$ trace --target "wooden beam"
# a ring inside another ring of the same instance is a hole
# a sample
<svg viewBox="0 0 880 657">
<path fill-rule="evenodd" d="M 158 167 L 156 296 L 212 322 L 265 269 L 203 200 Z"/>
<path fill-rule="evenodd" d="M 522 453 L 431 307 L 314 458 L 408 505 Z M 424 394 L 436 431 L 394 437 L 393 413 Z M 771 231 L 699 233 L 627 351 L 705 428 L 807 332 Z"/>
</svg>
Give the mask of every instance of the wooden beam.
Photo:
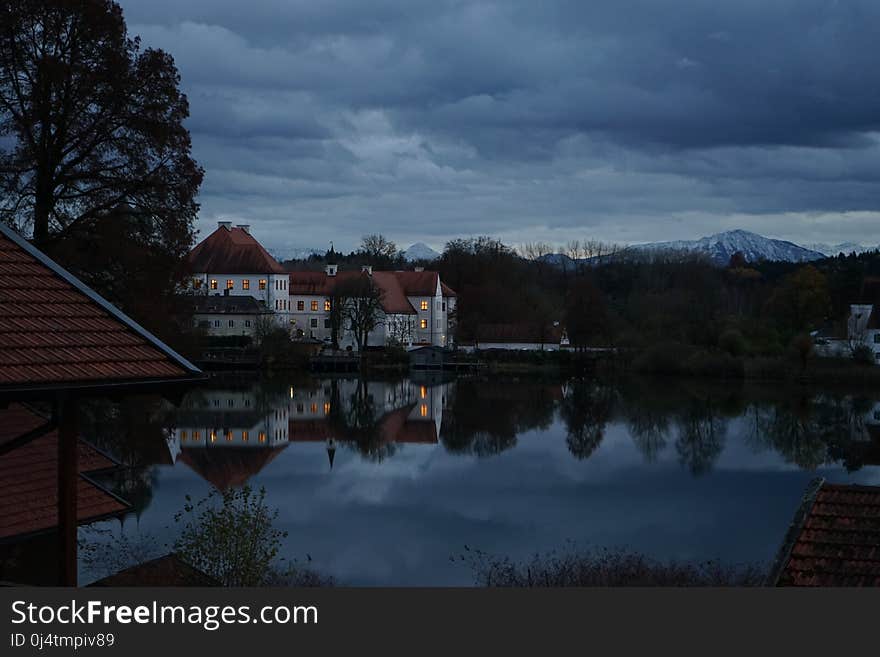
<svg viewBox="0 0 880 657">
<path fill-rule="evenodd" d="M 55 411 L 58 430 L 58 540 L 59 562 L 59 584 L 63 586 L 77 586 L 77 491 L 78 469 L 77 430 L 76 405 L 73 399 L 67 394 L 57 398 Z"/>
</svg>

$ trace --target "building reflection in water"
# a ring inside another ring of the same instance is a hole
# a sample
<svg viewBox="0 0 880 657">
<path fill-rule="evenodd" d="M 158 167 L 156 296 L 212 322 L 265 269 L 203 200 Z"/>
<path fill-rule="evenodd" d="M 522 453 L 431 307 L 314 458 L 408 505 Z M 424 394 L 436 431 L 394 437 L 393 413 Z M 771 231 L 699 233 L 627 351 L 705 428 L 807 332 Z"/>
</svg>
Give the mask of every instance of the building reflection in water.
<svg viewBox="0 0 880 657">
<path fill-rule="evenodd" d="M 242 485 L 268 465 L 291 443 L 318 443 L 327 451 L 328 467 L 332 470 L 338 448 L 346 447 L 377 459 L 390 455 L 399 444 L 438 445 L 444 409 L 451 384 L 439 378 L 425 377 L 417 380 L 371 381 L 344 379 L 313 380 L 270 392 L 259 384 L 205 388 L 190 393 L 183 401 L 165 434 L 171 462 L 185 464 L 219 490 Z"/>
</svg>

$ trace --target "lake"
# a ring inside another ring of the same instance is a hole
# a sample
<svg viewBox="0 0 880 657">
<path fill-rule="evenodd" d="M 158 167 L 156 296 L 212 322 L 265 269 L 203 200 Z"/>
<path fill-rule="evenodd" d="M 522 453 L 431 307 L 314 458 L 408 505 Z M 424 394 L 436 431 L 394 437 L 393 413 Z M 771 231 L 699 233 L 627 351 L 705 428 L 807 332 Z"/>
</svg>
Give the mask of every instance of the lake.
<svg viewBox="0 0 880 657">
<path fill-rule="evenodd" d="M 107 482 L 136 508 L 128 517 L 79 531 L 84 542 L 125 541 L 145 558 L 168 543 L 176 530 L 174 517 L 189 496 L 197 500 L 213 490 L 249 485 L 266 488 L 268 504 L 279 512 L 274 526 L 288 533 L 282 553 L 348 585 L 471 585 L 474 574 L 454 558 L 469 548 L 518 559 L 568 545 L 629 548 L 663 559 L 717 559 L 734 564 L 772 561 L 810 480 L 818 475 L 839 483 L 880 484 L 880 392 L 823 391 L 684 380 L 629 379 L 613 382 L 522 377 L 449 378 L 417 374 L 402 380 L 372 381 L 336 378 L 259 381 L 226 377 L 187 393 L 176 408 L 137 398 L 118 406 L 96 405 L 83 427 L 83 434 L 133 468 Z M 103 574 L 81 566 L 83 583 Z"/>
</svg>

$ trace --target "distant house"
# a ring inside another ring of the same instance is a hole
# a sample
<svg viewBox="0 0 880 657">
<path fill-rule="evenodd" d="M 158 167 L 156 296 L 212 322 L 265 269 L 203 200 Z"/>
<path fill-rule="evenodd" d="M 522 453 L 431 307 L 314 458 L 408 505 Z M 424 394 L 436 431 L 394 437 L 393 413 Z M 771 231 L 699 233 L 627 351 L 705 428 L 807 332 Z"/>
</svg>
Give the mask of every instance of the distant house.
<svg viewBox="0 0 880 657">
<path fill-rule="evenodd" d="M 811 587 L 848 586 L 880 586 L 880 573 L 876 554 L 880 546 L 880 487 L 871 486 L 830 484 L 819 478 L 811 483 L 794 518 L 769 576 L 769 584 L 776 586 L 806 586 Z"/>
<path fill-rule="evenodd" d="M 871 277 L 864 280 L 860 296 L 859 303 L 850 305 L 850 313 L 847 323 L 847 339 L 851 350 L 860 345 L 865 345 L 873 352 L 875 361 L 880 362 L 880 278 Z"/>
<path fill-rule="evenodd" d="M 466 351 L 495 349 L 502 350 L 556 351 L 569 347 L 569 341 L 563 328 L 557 321 L 551 324 L 529 323 L 483 324 L 477 326 L 475 340 L 473 345 L 461 346 Z"/>
<path fill-rule="evenodd" d="M 415 348 L 409 351 L 410 367 L 417 369 L 442 369 L 448 362 L 450 351 L 441 347 L 431 345 Z"/>
</svg>

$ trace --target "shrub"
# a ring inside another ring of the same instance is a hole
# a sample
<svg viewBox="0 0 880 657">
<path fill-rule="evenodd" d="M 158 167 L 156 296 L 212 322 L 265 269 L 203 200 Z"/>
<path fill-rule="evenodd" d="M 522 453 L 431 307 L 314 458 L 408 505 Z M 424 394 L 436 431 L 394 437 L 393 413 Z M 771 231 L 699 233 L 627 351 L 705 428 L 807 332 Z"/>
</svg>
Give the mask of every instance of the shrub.
<svg viewBox="0 0 880 657">
<path fill-rule="evenodd" d="M 719 337 L 718 344 L 719 348 L 733 357 L 740 357 L 745 353 L 746 347 L 745 339 L 739 331 L 735 329 L 727 329 Z"/>
<path fill-rule="evenodd" d="M 633 362 L 633 369 L 642 373 L 659 374 L 680 374 L 684 372 L 684 362 L 694 353 L 692 348 L 677 342 L 657 343 L 643 351 Z"/>
<path fill-rule="evenodd" d="M 745 373 L 743 362 L 728 353 L 720 352 L 698 351 L 689 356 L 683 365 L 685 371 L 696 376 L 712 376 L 726 378 L 743 378 Z"/>
<path fill-rule="evenodd" d="M 867 344 L 860 344 L 852 349 L 852 359 L 859 364 L 868 365 L 873 365 L 875 362 L 875 358 L 873 350 Z"/>
</svg>

